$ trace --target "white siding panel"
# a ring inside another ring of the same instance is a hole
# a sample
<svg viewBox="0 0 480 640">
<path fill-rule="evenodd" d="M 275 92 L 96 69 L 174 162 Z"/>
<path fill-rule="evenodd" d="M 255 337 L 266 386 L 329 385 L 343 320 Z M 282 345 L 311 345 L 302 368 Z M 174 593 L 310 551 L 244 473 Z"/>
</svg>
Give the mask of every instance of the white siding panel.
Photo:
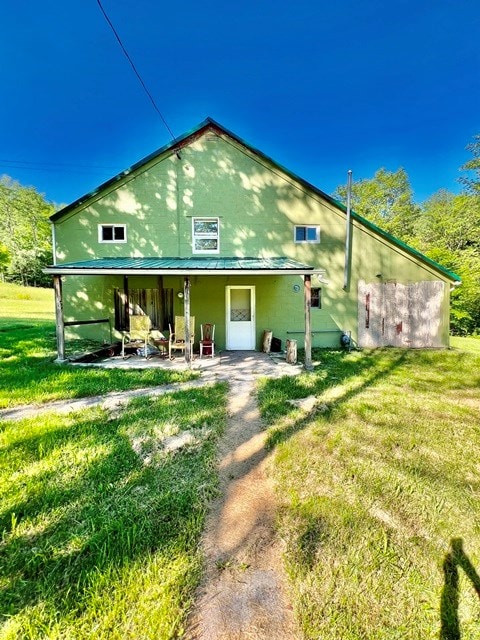
<svg viewBox="0 0 480 640">
<path fill-rule="evenodd" d="M 367 283 L 360 281 L 358 287 L 358 336 L 359 346 L 368 348 L 386 346 L 423 348 L 428 347 L 442 347 L 440 332 L 442 303 L 446 285 L 440 281 L 424 281 L 405 285 L 393 282 L 379 283 Z"/>
</svg>

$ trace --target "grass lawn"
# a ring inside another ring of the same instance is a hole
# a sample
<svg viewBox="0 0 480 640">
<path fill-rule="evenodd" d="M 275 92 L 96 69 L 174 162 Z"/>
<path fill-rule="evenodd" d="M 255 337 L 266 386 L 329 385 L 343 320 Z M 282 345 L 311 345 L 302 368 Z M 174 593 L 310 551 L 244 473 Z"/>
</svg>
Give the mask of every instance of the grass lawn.
<svg viewBox="0 0 480 640">
<path fill-rule="evenodd" d="M 153 399 L 135 399 L 120 416 L 110 415 L 98 408 L 67 416 L 50 415 L 18 423 L 0 423 L 0 532 L 0 638 L 6 639 L 161 639 L 181 637 L 185 618 L 202 567 L 198 547 L 207 502 L 216 486 L 215 442 L 225 423 L 225 384 Z M 195 440 L 177 453 L 165 453 L 161 440 L 188 429 Z"/>
<path fill-rule="evenodd" d="M 70 365 L 58 365 L 53 362 L 56 356 L 55 325 L 53 319 L 53 291 L 48 289 L 37 289 L 0 283 L 0 409 L 24 403 L 42 403 L 58 399 L 82 397 L 129 389 L 184 381 L 197 375 L 190 372 L 179 372 L 156 369 L 139 371 L 103 370 L 92 368 L 76 368 Z"/>
<path fill-rule="evenodd" d="M 0 422 L 0 640 L 49 639 L 166 639 L 182 637 L 185 620 L 203 564 L 198 548 L 207 502 L 216 489 L 216 441 L 226 421 L 226 386 L 221 384 L 152 399 L 137 398 L 117 415 L 98 408 L 66 416 L 51 413 L 19 422 Z M 115 371 L 55 365 L 55 327 L 47 306 L 53 292 L 0 284 L 0 408 L 20 403 L 77 397 L 188 379 L 192 374 L 161 371 Z M 165 439 L 178 435 L 189 436 L 189 443 L 175 452 L 166 452 Z"/>
<path fill-rule="evenodd" d="M 312 375 L 303 375 L 293 380 L 264 380 L 260 389 L 261 410 L 269 426 L 269 444 L 276 449 L 275 472 L 280 501 L 279 532 L 286 541 L 286 561 L 294 604 L 306 638 L 328 640 L 376 640 L 409 639 L 472 640 L 480 635 L 480 343 L 477 339 L 453 339 L 454 349 L 447 351 L 402 351 L 394 349 L 346 353 L 317 351 L 315 358 L 321 362 Z M 320 403 L 314 413 L 307 416 L 286 402 L 291 398 L 300 398 L 316 394 Z"/>
</svg>

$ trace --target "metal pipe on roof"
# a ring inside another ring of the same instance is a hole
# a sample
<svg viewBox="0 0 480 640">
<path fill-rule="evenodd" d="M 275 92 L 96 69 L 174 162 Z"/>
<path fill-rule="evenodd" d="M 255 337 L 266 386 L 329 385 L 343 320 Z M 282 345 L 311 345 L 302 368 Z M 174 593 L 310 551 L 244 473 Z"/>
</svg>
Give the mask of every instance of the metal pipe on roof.
<svg viewBox="0 0 480 640">
<path fill-rule="evenodd" d="M 348 170 L 347 187 L 347 201 L 346 230 L 345 253 L 344 280 L 343 290 L 347 290 L 349 285 L 350 275 L 351 244 L 351 200 L 352 178 L 352 170 Z"/>
</svg>

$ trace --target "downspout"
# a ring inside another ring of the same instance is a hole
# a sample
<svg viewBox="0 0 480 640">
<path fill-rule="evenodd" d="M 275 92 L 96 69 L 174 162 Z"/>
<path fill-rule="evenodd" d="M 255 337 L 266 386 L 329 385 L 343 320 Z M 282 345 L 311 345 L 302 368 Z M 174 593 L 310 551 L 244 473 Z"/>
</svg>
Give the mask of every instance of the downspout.
<svg viewBox="0 0 480 640">
<path fill-rule="evenodd" d="M 348 170 L 347 187 L 347 204 L 346 227 L 345 254 L 344 277 L 344 282 L 343 289 L 348 290 L 350 279 L 351 244 L 351 200 L 352 178 L 352 170 Z"/>
</svg>

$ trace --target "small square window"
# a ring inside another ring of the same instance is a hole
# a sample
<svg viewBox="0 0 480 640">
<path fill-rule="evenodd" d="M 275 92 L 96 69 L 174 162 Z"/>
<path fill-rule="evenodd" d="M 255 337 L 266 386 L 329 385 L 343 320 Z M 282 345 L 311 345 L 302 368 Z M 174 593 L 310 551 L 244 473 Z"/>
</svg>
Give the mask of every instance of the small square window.
<svg viewBox="0 0 480 640">
<path fill-rule="evenodd" d="M 126 243 L 126 225 L 100 224 L 98 227 L 98 239 L 100 243 Z"/>
<path fill-rule="evenodd" d="M 321 288 L 313 288 L 312 286 L 311 291 L 311 308 L 316 308 L 320 309 L 321 307 Z"/>
<path fill-rule="evenodd" d="M 296 243 L 320 243 L 320 229 L 319 225 L 295 225 L 294 236 Z"/>
<path fill-rule="evenodd" d="M 192 251 L 197 254 L 200 253 L 210 254 L 219 253 L 219 218 L 192 218 Z"/>
</svg>

